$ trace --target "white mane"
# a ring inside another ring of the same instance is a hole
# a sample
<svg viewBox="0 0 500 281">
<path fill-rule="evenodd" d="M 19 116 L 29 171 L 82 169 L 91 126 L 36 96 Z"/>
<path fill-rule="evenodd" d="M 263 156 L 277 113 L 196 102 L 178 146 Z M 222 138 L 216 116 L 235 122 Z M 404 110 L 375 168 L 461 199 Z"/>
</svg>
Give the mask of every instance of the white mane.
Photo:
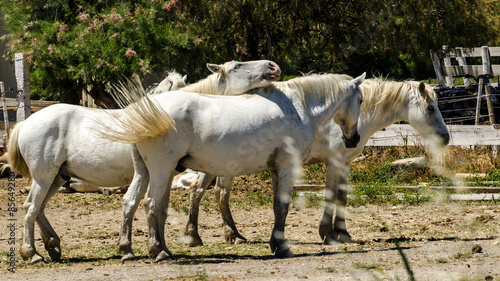
<svg viewBox="0 0 500 281">
<path fill-rule="evenodd" d="M 399 108 L 407 101 L 407 97 L 412 93 L 418 94 L 419 81 L 407 81 L 401 82 L 384 80 L 379 78 L 372 79 L 366 79 L 360 86 L 363 96 L 363 102 L 361 106 L 361 112 L 371 112 L 375 114 L 374 118 L 384 118 L 397 113 Z M 426 84 L 426 93 L 425 98 L 420 98 L 419 100 L 423 106 L 427 106 L 429 99 L 437 100 L 435 92 Z"/>
<path fill-rule="evenodd" d="M 352 77 L 342 74 L 314 74 L 296 78 L 283 82 L 278 82 L 272 83 L 275 87 L 283 92 L 288 96 L 292 93 L 297 94 L 304 105 L 307 106 L 308 102 L 314 99 L 325 99 L 329 103 L 337 99 L 340 88 L 341 89 L 348 85 L 348 81 L 353 79 Z"/>
<path fill-rule="evenodd" d="M 220 81 L 221 75 L 216 73 L 210 75 L 206 78 L 194 84 L 190 84 L 178 90 L 180 91 L 189 92 L 202 93 L 208 95 L 220 95 L 223 89 L 225 89 Z"/>
</svg>

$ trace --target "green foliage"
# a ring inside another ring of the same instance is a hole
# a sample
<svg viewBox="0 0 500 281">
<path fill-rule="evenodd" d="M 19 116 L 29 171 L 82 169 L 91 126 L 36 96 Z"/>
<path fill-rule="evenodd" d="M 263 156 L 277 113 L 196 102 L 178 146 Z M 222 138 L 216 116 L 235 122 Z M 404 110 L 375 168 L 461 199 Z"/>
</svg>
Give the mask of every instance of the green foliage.
<svg viewBox="0 0 500 281">
<path fill-rule="evenodd" d="M 142 2 L 132 1 L 29 1 L 25 0 L 13 1 L 0 1 L 7 28 L 11 33 L 7 37 L 10 49 L 14 52 L 23 52 L 33 68 L 32 92 L 36 95 L 46 98 L 54 98 L 74 102 L 78 92 L 88 85 L 95 91 L 105 91 L 105 84 L 136 73 L 142 76 L 164 68 L 169 55 L 177 49 L 188 46 L 194 40 L 186 31 L 186 27 L 180 25 L 174 20 L 177 16 L 176 11 L 181 8 L 175 5 L 168 6 L 160 1 L 146 1 Z"/>
<path fill-rule="evenodd" d="M 310 72 L 336 72 L 358 75 L 364 72 L 399 78 L 427 78 L 434 75 L 429 56 L 429 50 L 440 50 L 442 45 L 471 47 L 498 42 L 497 24 L 500 5 L 493 0 L 427 1 L 418 0 L 406 1 L 330 1 L 326 0 L 300 1 L 158 0 L 144 1 L 126 0 L 90 1 L 76 0 L 68 1 L 0 0 L 0 7 L 9 33 L 5 38 L 9 48 L 8 57 L 15 52 L 23 52 L 32 66 L 31 90 L 36 96 L 76 103 L 82 89 L 88 89 L 93 97 L 106 103 L 106 85 L 133 74 L 158 76 L 173 68 L 185 73 L 194 81 L 206 76 L 208 72 L 204 66 L 207 62 L 219 63 L 230 60 L 272 59 L 280 65 L 284 76 Z"/>
</svg>

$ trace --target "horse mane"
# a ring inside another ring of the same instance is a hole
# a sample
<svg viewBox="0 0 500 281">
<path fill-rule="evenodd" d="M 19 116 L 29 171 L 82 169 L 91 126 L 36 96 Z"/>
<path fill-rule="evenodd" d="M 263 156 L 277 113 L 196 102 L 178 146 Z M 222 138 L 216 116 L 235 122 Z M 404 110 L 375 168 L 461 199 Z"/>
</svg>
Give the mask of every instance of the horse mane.
<svg viewBox="0 0 500 281">
<path fill-rule="evenodd" d="M 349 80 L 353 79 L 352 77 L 344 74 L 308 74 L 305 76 L 299 77 L 283 82 L 274 82 L 273 85 L 278 89 L 285 93 L 288 97 L 292 92 L 297 96 L 305 107 L 311 101 L 315 99 L 325 99 L 330 104 L 338 98 L 339 90 L 347 85 Z"/>
<path fill-rule="evenodd" d="M 221 84 L 219 80 L 221 75 L 216 73 L 214 73 L 203 79 L 193 84 L 189 84 L 179 90 L 179 91 L 199 93 L 202 93 L 206 95 L 221 95 L 221 88 L 222 90 Z"/>
<path fill-rule="evenodd" d="M 408 96 L 412 91 L 416 91 L 418 93 L 419 82 L 410 80 L 401 82 L 385 80 L 381 78 L 374 78 L 370 79 L 367 79 L 359 85 L 363 95 L 363 102 L 361 106 L 361 111 L 374 114 L 374 118 L 385 118 L 395 114 L 403 105 L 405 103 Z M 419 95 L 418 98 L 422 97 L 420 101 L 423 105 L 427 106 L 430 98 L 436 100 L 437 98 L 435 93 L 430 86 L 426 85 L 426 99 Z"/>
</svg>

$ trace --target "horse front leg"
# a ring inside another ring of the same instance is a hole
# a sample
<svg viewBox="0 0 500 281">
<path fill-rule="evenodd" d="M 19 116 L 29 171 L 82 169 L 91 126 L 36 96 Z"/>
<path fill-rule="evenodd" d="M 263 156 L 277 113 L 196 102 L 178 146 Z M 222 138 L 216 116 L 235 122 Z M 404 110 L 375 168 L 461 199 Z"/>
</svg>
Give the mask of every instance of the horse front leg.
<svg viewBox="0 0 500 281">
<path fill-rule="evenodd" d="M 284 234 L 285 224 L 292 193 L 293 185 L 295 178 L 289 174 L 283 172 L 279 174 L 275 171 L 271 171 L 273 186 L 273 209 L 275 217 L 275 220 L 270 242 L 271 251 L 279 258 L 288 258 L 294 256 L 285 239 Z"/>
<path fill-rule="evenodd" d="M 147 190 L 149 182 L 149 173 L 142 158 L 134 145 L 132 149 L 132 154 L 134 162 L 134 176 L 131 184 L 124 196 L 122 208 L 122 225 L 120 235 L 116 247 L 117 253 L 123 253 L 122 262 L 123 263 L 127 261 L 136 259 L 131 246 L 132 244 L 132 230 L 133 218 L 140 202 Z"/>
<path fill-rule="evenodd" d="M 223 220 L 225 237 L 226 243 L 231 244 L 237 244 L 246 243 L 246 238 L 241 235 L 238 231 L 236 227 L 230 210 L 229 203 L 229 199 L 230 195 L 231 185 L 233 178 L 231 177 L 218 177 L 216 183 L 215 190 L 215 194 L 216 200 L 219 206 L 221 214 Z"/>
<path fill-rule="evenodd" d="M 200 172 L 196 180 L 191 183 L 190 200 L 189 212 L 188 221 L 185 230 L 184 234 L 188 243 L 190 247 L 194 247 L 204 245 L 198 231 L 198 226 L 199 208 L 201 200 L 207 188 L 210 184 L 214 177 L 215 176 L 205 174 Z"/>
<path fill-rule="evenodd" d="M 348 167 L 340 168 L 333 163 L 327 161 L 326 168 L 326 181 L 325 204 L 325 209 L 319 228 L 319 233 L 322 239 L 325 244 L 346 243 L 351 243 L 353 242 L 349 233 L 347 233 L 345 219 L 346 215 L 347 191 L 348 188 L 347 183 Z M 333 214 L 334 210 L 336 209 L 335 222 L 332 228 Z"/>
</svg>

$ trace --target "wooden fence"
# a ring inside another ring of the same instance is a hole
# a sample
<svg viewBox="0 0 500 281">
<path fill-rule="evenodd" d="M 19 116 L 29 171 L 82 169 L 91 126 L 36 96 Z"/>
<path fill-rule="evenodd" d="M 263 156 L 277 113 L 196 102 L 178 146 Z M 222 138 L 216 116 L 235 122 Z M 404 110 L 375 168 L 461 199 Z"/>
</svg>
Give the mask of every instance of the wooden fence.
<svg viewBox="0 0 500 281">
<path fill-rule="evenodd" d="M 478 77 L 482 75 L 491 76 L 496 76 L 500 75 L 500 65 L 492 65 L 490 57 L 500 57 L 500 47 L 492 47 L 484 46 L 476 48 L 463 48 L 459 47 L 451 50 L 449 50 L 447 46 L 443 46 L 444 51 L 443 64 L 444 66 L 441 65 L 439 56 L 437 52 L 432 52 L 431 55 L 438 82 L 441 87 L 453 87 L 454 83 L 454 77 L 464 77 L 464 85 L 467 86 L 471 84 L 469 76 Z M 475 58 L 474 57 L 481 58 L 481 65 L 467 65 L 467 58 Z M 458 65 L 451 63 L 454 58 Z"/>
<path fill-rule="evenodd" d="M 496 125 L 449 125 L 447 126 L 450 136 L 450 141 L 449 145 L 467 146 L 478 145 L 500 145 L 500 131 Z M 424 145 L 425 141 L 419 133 L 409 125 L 405 124 L 393 124 L 380 131 L 376 132 L 369 140 L 366 145 L 369 146 L 413 146 Z"/>
</svg>

